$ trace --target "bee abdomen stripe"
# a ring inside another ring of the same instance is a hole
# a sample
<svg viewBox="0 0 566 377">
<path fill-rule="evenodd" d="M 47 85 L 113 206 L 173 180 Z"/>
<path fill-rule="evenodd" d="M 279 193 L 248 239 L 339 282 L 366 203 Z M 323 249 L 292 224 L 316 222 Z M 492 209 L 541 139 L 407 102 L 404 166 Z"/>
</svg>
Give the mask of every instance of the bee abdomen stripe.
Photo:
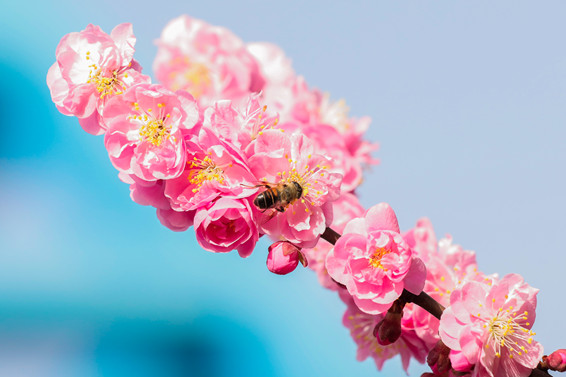
<svg viewBox="0 0 566 377">
<path fill-rule="evenodd" d="M 273 192 L 274 191 L 270 189 L 265 192 L 266 196 L 265 194 L 265 204 L 266 208 L 270 208 L 271 207 L 275 204 L 276 200 L 276 198 Z"/>
</svg>

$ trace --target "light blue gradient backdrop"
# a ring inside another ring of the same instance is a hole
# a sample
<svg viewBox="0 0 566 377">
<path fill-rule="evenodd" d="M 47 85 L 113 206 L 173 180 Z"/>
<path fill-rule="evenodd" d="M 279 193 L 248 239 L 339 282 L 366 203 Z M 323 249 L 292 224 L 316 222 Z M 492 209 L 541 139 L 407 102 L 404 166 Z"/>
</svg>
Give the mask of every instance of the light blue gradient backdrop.
<svg viewBox="0 0 566 377">
<path fill-rule="evenodd" d="M 83 133 L 76 120 L 59 114 L 50 100 L 45 78 L 61 36 L 94 22 L 109 32 L 117 23 L 132 22 L 138 39 L 136 56 L 149 75 L 156 48 L 153 43 L 169 20 L 183 13 L 229 28 L 246 41 L 269 41 L 281 46 L 310 84 L 331 93 L 334 99 L 345 98 L 355 116 L 368 115 L 374 119 L 368 138 L 380 142 L 382 164 L 369 173 L 359 195 L 366 206 L 387 200 L 397 212 L 403 229 L 409 229 L 421 215 L 430 217 L 439 236 L 449 232 L 466 248 L 476 250 L 480 268 L 486 272 L 521 273 L 531 285 L 540 288 L 536 337 L 550 350 L 565 346 L 564 314 L 566 207 L 564 166 L 566 162 L 566 6 L 563 2 L 483 1 L 348 2 L 344 1 L 228 2 L 94 2 L 60 1 L 55 2 L 5 2 L 0 13 L 1 76 L 0 109 L 0 376 L 369 376 L 378 374 L 372 362 L 357 363 L 355 347 L 341 321 L 344 306 L 334 294 L 319 287 L 315 275 L 304 269 L 283 278 L 269 273 L 264 266 L 267 242 L 260 243 L 253 256 L 243 261 L 236 255 L 217 255 L 200 250 L 191 231 L 179 234 L 161 227 L 152 209 L 131 203 L 127 185 L 120 182 L 107 157 L 101 138 Z M 401 375 L 398 359 L 388 363 L 383 375 Z M 422 368 L 411 369 L 418 376 Z"/>
</svg>

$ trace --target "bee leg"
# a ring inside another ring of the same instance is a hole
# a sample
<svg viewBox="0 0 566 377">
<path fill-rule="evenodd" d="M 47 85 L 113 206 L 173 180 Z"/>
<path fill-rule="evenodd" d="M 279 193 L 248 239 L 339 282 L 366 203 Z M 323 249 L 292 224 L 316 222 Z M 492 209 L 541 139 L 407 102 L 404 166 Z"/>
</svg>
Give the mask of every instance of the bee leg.
<svg viewBox="0 0 566 377">
<path fill-rule="evenodd" d="M 281 206 L 279 207 L 277 207 L 276 210 L 280 212 L 284 212 L 285 211 L 285 207 Z"/>
</svg>

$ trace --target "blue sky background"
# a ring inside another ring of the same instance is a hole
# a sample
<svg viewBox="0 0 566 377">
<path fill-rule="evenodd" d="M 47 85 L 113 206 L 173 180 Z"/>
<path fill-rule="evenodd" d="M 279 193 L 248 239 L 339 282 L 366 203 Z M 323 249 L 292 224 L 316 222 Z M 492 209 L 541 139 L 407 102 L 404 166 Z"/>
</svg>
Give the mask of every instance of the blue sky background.
<svg viewBox="0 0 566 377">
<path fill-rule="evenodd" d="M 253 256 L 243 261 L 236 255 L 217 255 L 200 250 L 191 231 L 175 234 L 160 225 L 152 209 L 131 203 L 127 185 L 120 182 L 106 155 L 102 138 L 83 133 L 76 120 L 57 113 L 44 80 L 61 36 L 94 22 L 108 32 L 120 22 L 132 22 L 138 39 L 136 56 L 149 75 L 156 50 L 154 41 L 169 20 L 184 13 L 231 29 L 245 41 L 269 41 L 281 46 L 310 85 L 331 93 L 334 99 L 345 98 L 353 115 L 374 118 L 368 138 L 381 143 L 381 165 L 369 172 L 359 194 L 366 207 L 381 201 L 389 202 L 397 213 L 403 230 L 411 227 L 421 215 L 430 217 L 439 236 L 450 232 L 463 247 L 475 250 L 482 271 L 522 274 L 530 284 L 541 289 L 535 332 L 547 351 L 565 347 L 564 312 L 566 209 L 565 185 L 566 143 L 566 3 L 559 1 L 534 2 L 520 1 L 407 1 L 403 2 L 291 1 L 211 1 L 103 2 L 7 2 L 0 13 L 0 78 L 0 308 L 0 376 L 172 376 L 376 376 L 372 361 L 356 362 L 354 344 L 341 322 L 344 307 L 334 294 L 319 287 L 315 275 L 306 269 L 281 278 L 265 269 L 266 242 L 260 243 Z M 382 375 L 400 375 L 399 360 L 389 361 Z"/>
</svg>

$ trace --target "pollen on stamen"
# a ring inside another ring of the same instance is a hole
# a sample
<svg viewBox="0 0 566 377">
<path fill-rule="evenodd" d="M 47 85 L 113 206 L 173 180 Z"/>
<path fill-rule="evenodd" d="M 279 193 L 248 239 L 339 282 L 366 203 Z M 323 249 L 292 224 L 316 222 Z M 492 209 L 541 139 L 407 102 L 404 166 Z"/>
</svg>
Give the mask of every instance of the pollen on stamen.
<svg viewBox="0 0 566 377">
<path fill-rule="evenodd" d="M 188 178 L 191 183 L 196 185 L 197 187 L 193 189 L 193 192 L 197 193 L 204 182 L 214 180 L 222 184 L 224 183 L 224 179 L 223 170 L 217 167 L 214 161 L 208 156 L 206 156 L 202 159 L 200 159 L 195 156 L 191 164 L 191 168 L 197 168 L 191 172 Z"/>
</svg>

